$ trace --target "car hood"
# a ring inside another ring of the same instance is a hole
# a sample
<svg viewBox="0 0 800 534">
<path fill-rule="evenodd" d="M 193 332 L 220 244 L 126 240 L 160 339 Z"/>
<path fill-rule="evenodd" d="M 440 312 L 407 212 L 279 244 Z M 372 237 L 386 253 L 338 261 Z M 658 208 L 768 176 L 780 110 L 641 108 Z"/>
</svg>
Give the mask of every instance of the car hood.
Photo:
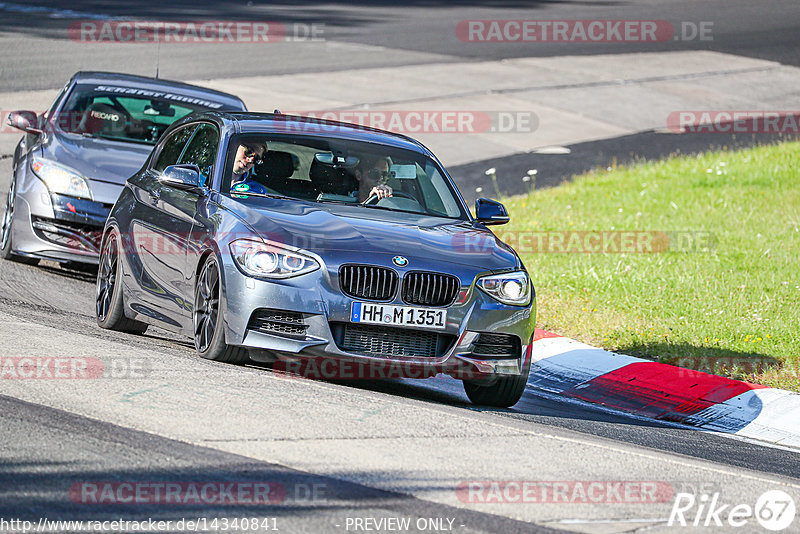
<svg viewBox="0 0 800 534">
<path fill-rule="evenodd" d="M 355 253 L 365 259 L 379 255 L 404 256 L 417 266 L 446 263 L 473 266 L 477 271 L 514 269 L 520 265 L 513 250 L 484 227 L 463 221 L 350 206 L 327 204 L 319 205 L 280 199 L 251 198 L 241 203 L 239 212 L 247 222 L 265 240 L 292 246 L 317 254 L 324 258 L 332 253 L 338 256 L 356 256 L 347 252 Z"/>
<path fill-rule="evenodd" d="M 153 148 L 149 145 L 121 142 L 102 139 L 85 137 L 73 134 L 56 133 L 48 136 L 48 141 L 42 145 L 42 156 L 67 166 L 73 169 L 90 180 L 120 185 L 124 185 L 125 181 L 141 168 Z"/>
</svg>

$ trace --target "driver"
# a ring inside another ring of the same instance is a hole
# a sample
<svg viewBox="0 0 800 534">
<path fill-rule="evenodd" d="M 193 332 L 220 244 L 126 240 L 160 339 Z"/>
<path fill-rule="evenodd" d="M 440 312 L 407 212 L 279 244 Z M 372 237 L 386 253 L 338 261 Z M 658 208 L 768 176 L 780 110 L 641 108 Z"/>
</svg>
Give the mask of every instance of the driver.
<svg viewBox="0 0 800 534">
<path fill-rule="evenodd" d="M 237 149 L 233 164 L 231 185 L 245 181 L 249 178 L 249 174 L 255 164 L 259 163 L 263 158 L 267 151 L 267 145 L 264 143 L 241 143 Z"/>
<path fill-rule="evenodd" d="M 355 176 L 358 183 L 358 202 L 362 203 L 374 195 L 380 199 L 392 196 L 392 188 L 385 184 L 389 174 L 390 163 L 387 157 L 372 155 L 364 155 L 355 170 Z"/>
</svg>

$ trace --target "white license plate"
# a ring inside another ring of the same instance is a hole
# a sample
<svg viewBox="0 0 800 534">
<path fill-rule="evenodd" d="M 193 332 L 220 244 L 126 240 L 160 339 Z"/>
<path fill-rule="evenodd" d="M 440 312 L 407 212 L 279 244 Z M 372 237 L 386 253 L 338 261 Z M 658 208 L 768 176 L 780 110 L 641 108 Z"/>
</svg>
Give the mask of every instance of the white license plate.
<svg viewBox="0 0 800 534">
<path fill-rule="evenodd" d="M 357 302 L 353 302 L 351 310 L 351 321 L 356 323 L 379 324 L 391 326 L 410 326 L 423 328 L 442 329 L 446 328 L 446 309 L 438 309 Z"/>
</svg>

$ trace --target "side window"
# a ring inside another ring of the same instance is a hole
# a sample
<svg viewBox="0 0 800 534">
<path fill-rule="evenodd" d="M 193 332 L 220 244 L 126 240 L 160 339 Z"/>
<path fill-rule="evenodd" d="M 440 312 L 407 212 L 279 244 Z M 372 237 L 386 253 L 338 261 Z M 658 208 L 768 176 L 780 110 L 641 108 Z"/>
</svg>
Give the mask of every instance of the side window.
<svg viewBox="0 0 800 534">
<path fill-rule="evenodd" d="M 153 168 L 157 171 L 163 171 L 167 166 L 177 164 L 180 157 L 187 142 L 196 128 L 196 126 L 189 126 L 178 131 L 172 134 L 170 138 L 163 144 L 156 163 Z"/>
<path fill-rule="evenodd" d="M 198 128 L 180 159 L 180 164 L 192 164 L 197 166 L 206 181 L 210 178 L 213 170 L 213 166 L 216 158 L 219 141 L 219 134 L 216 128 L 209 124 L 202 124 Z"/>
</svg>

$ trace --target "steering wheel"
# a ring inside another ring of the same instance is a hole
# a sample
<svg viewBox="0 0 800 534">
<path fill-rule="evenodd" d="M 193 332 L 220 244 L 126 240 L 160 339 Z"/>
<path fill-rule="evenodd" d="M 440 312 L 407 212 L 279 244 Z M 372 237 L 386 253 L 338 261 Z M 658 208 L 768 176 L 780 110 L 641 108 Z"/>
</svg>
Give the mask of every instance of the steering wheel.
<svg viewBox="0 0 800 534">
<path fill-rule="evenodd" d="M 386 197 L 382 199 L 378 198 L 378 195 L 374 194 L 370 195 L 362 204 L 366 205 L 370 205 L 377 204 L 380 200 L 384 200 L 387 198 L 391 198 L 395 197 L 406 198 L 412 200 L 418 204 L 420 203 L 414 196 L 408 193 L 401 191 L 393 191 L 391 197 Z"/>
</svg>

